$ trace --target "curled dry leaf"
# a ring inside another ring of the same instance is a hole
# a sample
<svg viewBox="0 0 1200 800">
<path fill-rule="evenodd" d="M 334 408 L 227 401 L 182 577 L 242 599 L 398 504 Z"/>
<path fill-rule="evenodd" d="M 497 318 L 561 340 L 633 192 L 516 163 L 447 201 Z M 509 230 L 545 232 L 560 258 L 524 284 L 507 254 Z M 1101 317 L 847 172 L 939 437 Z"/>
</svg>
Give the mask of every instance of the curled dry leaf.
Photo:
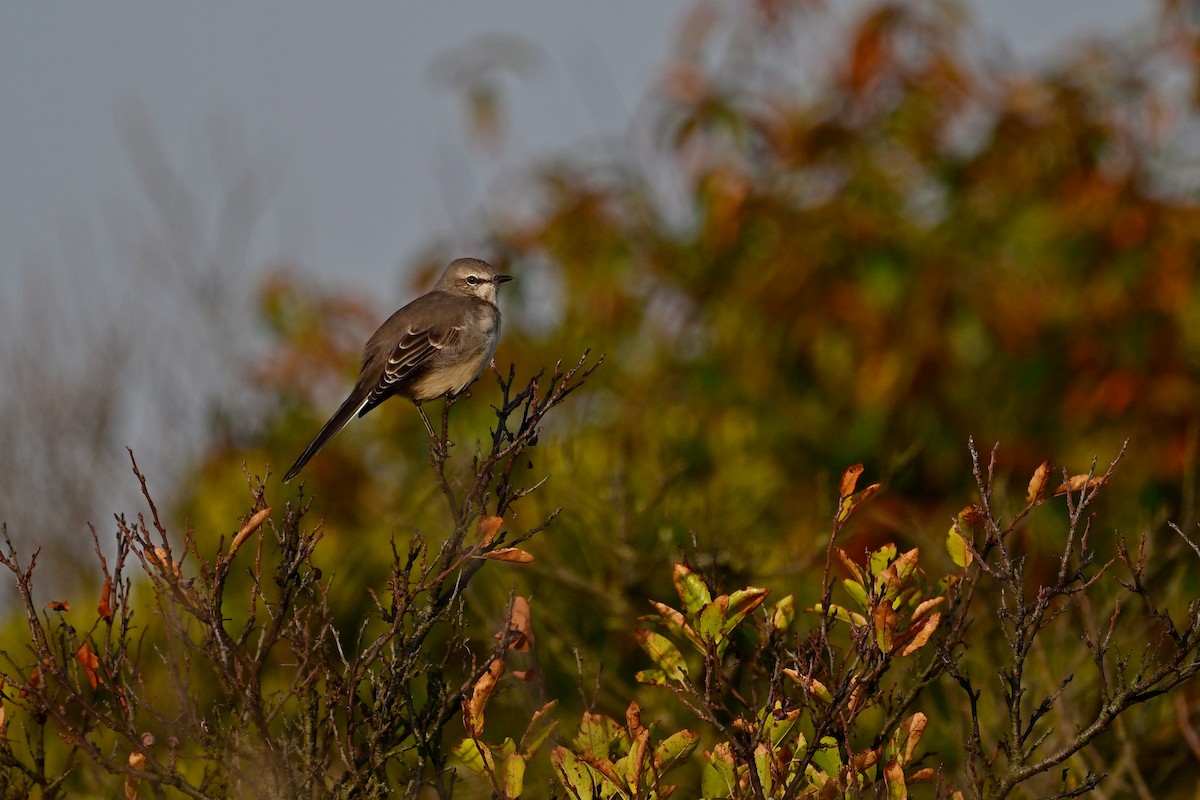
<svg viewBox="0 0 1200 800">
<path fill-rule="evenodd" d="M 127 800 L 134 800 L 137 796 L 137 791 L 140 779 L 132 775 L 128 775 L 125 780 L 124 787 L 124 793 Z M 128 761 L 131 768 L 141 771 L 144 768 L 147 760 L 145 754 L 138 752 L 132 752 L 129 757 Z"/>
<path fill-rule="evenodd" d="M 152 550 L 146 550 L 144 554 L 147 561 L 164 572 L 169 572 L 177 579 L 181 578 L 181 571 L 178 564 L 174 563 L 171 559 L 169 554 L 164 548 L 155 546 Z"/>
<path fill-rule="evenodd" d="M 1045 497 L 1047 487 L 1046 483 L 1051 467 L 1049 460 L 1045 460 L 1038 466 L 1030 480 L 1028 485 L 1027 496 L 1027 503 L 1033 503 L 1041 502 Z"/>
<path fill-rule="evenodd" d="M 478 736 L 483 732 L 484 724 L 484 710 L 491 695 L 503 672 L 504 664 L 503 659 L 493 659 L 486 670 L 475 684 L 469 701 L 464 700 L 464 726 L 470 736 Z"/>
<path fill-rule="evenodd" d="M 503 518 L 499 516 L 489 515 L 480 518 L 477 525 L 477 529 L 479 536 L 479 541 L 486 545 L 491 543 L 495 538 L 503 523 Z"/>
<path fill-rule="evenodd" d="M 47 603 L 46 608 L 55 611 L 64 612 L 70 610 L 70 603 L 67 601 L 52 601 Z"/>
<path fill-rule="evenodd" d="M 1055 491 L 1054 496 L 1061 496 L 1070 492 L 1079 492 L 1085 489 L 1092 490 L 1102 487 L 1107 481 L 1107 477 L 1102 475 L 1089 477 L 1087 474 L 1073 475 Z"/>
<path fill-rule="evenodd" d="M 516 563 L 529 563 L 535 560 L 533 555 L 527 551 L 513 547 L 511 548 L 501 548 L 484 554 L 485 557 L 490 559 Z"/>
<path fill-rule="evenodd" d="M 636 738 L 640 733 L 644 729 L 641 722 L 640 711 L 640 705 L 635 701 L 632 700 L 626 711 L 626 725 L 631 737 Z"/>
<path fill-rule="evenodd" d="M 268 507 L 256 512 L 243 526 L 234 537 L 229 550 L 230 555 L 234 554 L 254 532 L 260 529 L 263 524 L 270 516 L 272 509 Z"/>
<path fill-rule="evenodd" d="M 111 577 L 106 576 L 97 609 L 98 615 L 107 622 L 112 621 L 114 614 L 113 608 L 115 595 L 112 583 Z"/>
</svg>

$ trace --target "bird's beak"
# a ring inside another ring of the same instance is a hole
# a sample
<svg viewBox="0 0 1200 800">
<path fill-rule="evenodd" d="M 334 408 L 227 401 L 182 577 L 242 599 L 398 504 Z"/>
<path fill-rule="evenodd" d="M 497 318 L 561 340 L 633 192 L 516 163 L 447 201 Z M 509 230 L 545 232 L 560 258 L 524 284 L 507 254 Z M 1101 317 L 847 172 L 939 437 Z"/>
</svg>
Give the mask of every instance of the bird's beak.
<svg viewBox="0 0 1200 800">
<path fill-rule="evenodd" d="M 493 283 L 497 285 L 513 280 L 512 276 L 504 274 L 498 274 L 493 277 Z"/>
</svg>

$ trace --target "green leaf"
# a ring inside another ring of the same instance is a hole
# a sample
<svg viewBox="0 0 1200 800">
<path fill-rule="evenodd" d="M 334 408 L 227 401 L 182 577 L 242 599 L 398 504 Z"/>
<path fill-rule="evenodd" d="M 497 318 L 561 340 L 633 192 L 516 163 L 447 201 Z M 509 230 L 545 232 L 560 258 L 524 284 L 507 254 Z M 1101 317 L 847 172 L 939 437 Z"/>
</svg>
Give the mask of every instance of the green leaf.
<svg viewBox="0 0 1200 800">
<path fill-rule="evenodd" d="M 802 713 L 801 709 L 797 709 L 787 712 L 782 712 L 782 705 L 777 702 L 775 706 L 775 711 L 765 713 L 762 726 L 768 740 L 773 747 L 778 747 L 786 741 L 793 732 L 798 732 L 797 723 Z"/>
<path fill-rule="evenodd" d="M 836 739 L 828 736 L 820 738 L 820 743 L 812 759 L 813 763 L 827 776 L 836 776 L 842 768 L 842 762 Z"/>
<path fill-rule="evenodd" d="M 659 613 L 655 615 L 648 615 L 640 619 L 647 621 L 656 621 L 669 632 L 691 641 L 702 649 L 701 639 L 688 623 L 681 612 L 667 605 L 651 600 L 650 602 Z"/>
<path fill-rule="evenodd" d="M 682 730 L 662 740 L 654 749 L 653 760 L 655 770 L 661 774 L 667 772 L 686 760 L 694 750 L 699 740 L 699 734 L 686 730 Z"/>
<path fill-rule="evenodd" d="M 874 575 L 878 575 L 884 571 L 887 567 L 896 557 L 897 549 L 894 544 L 889 543 L 870 554 L 869 561 L 870 573 Z"/>
<path fill-rule="evenodd" d="M 612 751 L 613 745 L 626 735 L 623 729 L 613 720 L 603 715 L 584 712 L 578 732 L 574 740 L 575 750 L 581 753 L 589 753 L 598 758 L 606 758 Z"/>
<path fill-rule="evenodd" d="M 671 682 L 664 671 L 657 669 L 648 669 L 635 672 L 635 680 L 640 684 L 669 687 Z"/>
<path fill-rule="evenodd" d="M 957 524 L 952 526 L 949 530 L 946 541 L 946 548 L 953 562 L 960 568 L 965 568 L 971 564 L 973 557 L 971 552 L 959 531 L 959 527 Z"/>
<path fill-rule="evenodd" d="M 674 567 L 674 585 L 688 615 L 694 615 L 700 612 L 712 599 L 710 591 L 701 578 L 684 565 L 677 563 Z"/>
<path fill-rule="evenodd" d="M 737 783 L 734 761 L 728 743 L 720 743 L 714 747 L 713 752 L 704 752 L 704 763 L 701 774 L 701 793 L 706 798 L 720 798 L 737 796 L 735 790 Z"/>
<path fill-rule="evenodd" d="M 551 753 L 551 760 L 556 774 L 570 797 L 592 798 L 597 796 L 597 788 L 602 781 L 598 780 L 599 774 L 595 772 L 568 749 L 562 746 L 556 746 Z"/>
<path fill-rule="evenodd" d="M 557 700 L 553 700 L 548 703 L 533 716 L 522 737 L 519 749 L 528 756 L 534 755 L 558 725 L 558 720 L 549 718 L 549 714 L 557 704 Z"/>
<path fill-rule="evenodd" d="M 777 602 L 774 606 L 771 619 L 772 626 L 776 631 L 783 632 L 788 630 L 794 621 L 795 615 L 795 606 L 794 597 L 789 594 Z"/>
<path fill-rule="evenodd" d="M 684 681 L 686 674 L 686 666 L 682 655 L 676 646 L 663 636 L 654 632 L 638 627 L 635 631 L 635 636 L 643 648 L 669 679 L 680 682 Z"/>
<path fill-rule="evenodd" d="M 840 621 L 852 624 L 859 627 L 863 627 L 867 624 L 867 620 L 865 616 L 849 610 L 837 604 L 831 604 L 829 608 L 831 616 Z M 818 604 L 807 610 L 816 613 L 823 613 L 824 609 L 823 604 Z"/>
<path fill-rule="evenodd" d="M 773 787 L 773 783 L 771 775 L 771 751 L 763 744 L 761 743 L 756 746 L 754 753 L 754 758 L 755 768 L 761 785 L 765 794 L 769 796 L 772 792 Z"/>
<path fill-rule="evenodd" d="M 857 581 L 850 579 L 843 579 L 843 587 L 860 608 L 865 609 L 869 608 L 869 603 L 866 589 L 862 584 Z"/>
<path fill-rule="evenodd" d="M 491 754 L 484 744 L 481 749 L 481 743 L 474 739 L 467 738 L 462 740 L 452 751 L 455 757 L 459 759 L 470 771 L 478 776 L 487 780 L 493 771 L 493 762 Z"/>
<path fill-rule="evenodd" d="M 748 587 L 731 593 L 728 600 L 728 612 L 723 633 L 728 636 L 736 626 L 749 614 L 759 607 L 766 600 L 770 590 L 756 587 Z"/>
<path fill-rule="evenodd" d="M 706 605 L 700 613 L 698 621 L 698 632 L 702 641 L 707 645 L 720 643 L 725 637 L 725 619 L 729 604 L 729 596 L 722 595 Z"/>
<path fill-rule="evenodd" d="M 505 793 L 508 798 L 519 798 L 523 790 L 523 782 L 526 765 L 525 757 L 514 752 L 505 758 L 503 768 L 503 782 Z"/>
</svg>

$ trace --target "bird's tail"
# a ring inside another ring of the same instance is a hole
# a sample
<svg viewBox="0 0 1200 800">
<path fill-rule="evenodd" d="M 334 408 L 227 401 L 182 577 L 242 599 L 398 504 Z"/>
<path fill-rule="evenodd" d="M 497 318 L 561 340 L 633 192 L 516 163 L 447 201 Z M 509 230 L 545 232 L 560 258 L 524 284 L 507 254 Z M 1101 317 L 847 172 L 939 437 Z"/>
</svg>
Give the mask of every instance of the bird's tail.
<svg viewBox="0 0 1200 800">
<path fill-rule="evenodd" d="M 313 456 L 317 454 L 336 434 L 342 430 L 369 401 L 369 393 L 365 398 L 355 392 L 348 397 L 297 459 L 285 475 L 282 482 L 286 483 L 293 479 Z"/>
</svg>

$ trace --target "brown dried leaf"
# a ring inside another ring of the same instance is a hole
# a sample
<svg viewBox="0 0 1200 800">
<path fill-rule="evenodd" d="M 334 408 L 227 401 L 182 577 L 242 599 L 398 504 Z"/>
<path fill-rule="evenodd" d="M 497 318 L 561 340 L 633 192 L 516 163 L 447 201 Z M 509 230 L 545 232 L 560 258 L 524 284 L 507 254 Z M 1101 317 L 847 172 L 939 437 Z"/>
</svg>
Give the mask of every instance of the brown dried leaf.
<svg viewBox="0 0 1200 800">
<path fill-rule="evenodd" d="M 876 607 L 873 615 L 876 643 L 882 653 L 889 653 L 893 649 L 895 629 L 898 620 L 898 616 L 889 602 L 880 602 Z"/>
<path fill-rule="evenodd" d="M 626 711 L 626 725 L 631 738 L 636 738 L 644 729 L 641 723 L 640 714 L 640 705 L 635 701 L 632 700 Z"/>
<path fill-rule="evenodd" d="M 939 605 L 945 601 L 945 596 L 940 596 L 921 602 L 913 612 L 910 619 L 915 622 L 925 615 L 931 609 Z"/>
<path fill-rule="evenodd" d="M 46 604 L 46 608 L 54 611 L 63 612 L 70 610 L 70 603 L 67 601 L 52 601 Z"/>
<path fill-rule="evenodd" d="M 503 523 L 503 518 L 499 516 L 489 515 L 480 518 L 477 525 L 477 529 L 480 542 L 485 545 L 490 544 L 495 538 Z"/>
<path fill-rule="evenodd" d="M 464 700 L 464 726 L 470 736 L 478 736 L 483 733 L 484 723 L 484 710 L 491 695 L 503 672 L 504 664 L 503 659 L 493 659 L 488 668 L 480 677 L 473 688 L 472 695 L 469 701 Z"/>
<path fill-rule="evenodd" d="M 1046 481 L 1050 472 L 1051 465 L 1049 460 L 1045 460 L 1038 466 L 1028 484 L 1027 497 L 1027 503 L 1039 503 L 1044 500 L 1047 487 Z"/>
<path fill-rule="evenodd" d="M 960 519 L 965 523 L 973 526 L 978 525 L 985 521 L 985 515 L 982 509 L 975 505 L 970 505 L 961 510 L 959 515 Z"/>
<path fill-rule="evenodd" d="M 517 563 L 529 563 L 535 560 L 533 555 L 527 551 L 513 547 L 511 548 L 501 548 L 485 554 L 486 558 L 508 562 Z"/>
<path fill-rule="evenodd" d="M 862 772 L 877 763 L 880 757 L 880 749 L 877 749 L 856 753 L 851 761 L 851 769 L 856 772 Z"/>
<path fill-rule="evenodd" d="M 528 652 L 534 641 L 532 626 L 530 605 L 525 597 L 515 596 L 513 602 L 511 612 L 511 626 L 518 633 L 509 648 L 519 652 Z"/>
<path fill-rule="evenodd" d="M 940 623 L 941 616 L 941 612 L 935 612 L 927 618 L 913 637 L 900 651 L 899 656 L 906 656 L 918 650 L 928 642 Z"/>
<path fill-rule="evenodd" d="M 229 554 L 233 555 L 253 533 L 257 531 L 270 516 L 272 509 L 268 507 L 256 512 L 243 526 L 234 537 L 230 547 Z"/>
<path fill-rule="evenodd" d="M 834 546 L 834 551 L 843 565 L 860 584 L 865 582 L 865 578 L 861 569 L 842 548 Z"/>
<path fill-rule="evenodd" d="M 1055 491 L 1054 496 L 1061 496 L 1071 492 L 1079 492 L 1086 489 L 1090 491 L 1101 487 L 1107 483 L 1107 477 L 1102 475 L 1089 478 L 1087 474 L 1073 475 Z"/>
</svg>

